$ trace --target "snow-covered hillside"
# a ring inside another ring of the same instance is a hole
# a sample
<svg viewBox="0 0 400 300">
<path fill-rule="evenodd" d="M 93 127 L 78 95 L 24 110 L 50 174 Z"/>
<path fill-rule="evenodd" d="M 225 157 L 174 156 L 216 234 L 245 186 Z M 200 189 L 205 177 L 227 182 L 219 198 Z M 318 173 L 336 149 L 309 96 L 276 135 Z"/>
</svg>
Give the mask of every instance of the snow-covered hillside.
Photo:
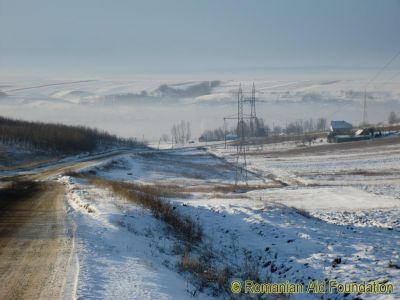
<svg viewBox="0 0 400 300">
<path fill-rule="evenodd" d="M 205 251 L 212 254 L 210 261 L 218 270 L 228 266 L 232 272 L 226 281 L 236 278 L 245 280 L 247 270 L 262 280 L 305 283 L 309 280 L 335 279 L 341 282 L 382 281 L 397 284 L 400 279 L 399 262 L 400 216 L 399 184 L 395 173 L 386 174 L 399 167 L 396 147 L 369 148 L 375 154 L 372 163 L 379 164 L 374 175 L 363 175 L 360 169 L 367 169 L 368 163 L 362 164 L 363 155 L 354 150 L 343 153 L 304 155 L 268 159 L 267 155 L 249 155 L 249 167 L 256 175 L 250 175 L 250 192 L 238 193 L 228 186 L 234 183 L 234 167 L 224 159 L 232 160 L 230 149 L 215 145 L 212 151 L 223 159 L 218 158 L 200 150 L 190 149 L 157 151 L 127 155 L 81 170 L 84 175 L 139 184 L 154 184 L 179 190 L 183 195 L 164 199 L 181 215 L 190 217 L 201 225 L 204 235 L 200 246 L 193 249 L 193 255 L 201 255 Z M 76 253 L 79 265 L 79 272 L 76 289 L 78 298 L 96 298 L 187 299 L 194 296 L 200 299 L 211 297 L 225 298 L 230 296 L 223 291 L 218 295 L 209 288 L 201 288 L 196 277 L 178 267 L 183 254 L 179 248 L 184 244 L 170 232 L 166 224 L 155 218 L 148 210 L 117 195 L 107 188 L 97 186 L 87 180 L 63 176 L 58 179 L 66 185 L 70 217 L 76 225 Z M 318 175 L 326 173 L 336 179 L 318 184 Z M 397 289 L 394 294 L 385 296 L 390 300 L 399 297 Z M 294 299 L 308 299 L 310 295 L 296 295 Z M 375 299 L 376 295 L 362 295 L 362 299 Z M 343 294 L 330 295 L 339 299 L 346 298 Z M 350 175 L 353 170 L 358 170 L 359 176 Z M 383 182 L 391 188 L 382 189 Z M 365 179 L 361 185 L 360 175 Z"/>
</svg>

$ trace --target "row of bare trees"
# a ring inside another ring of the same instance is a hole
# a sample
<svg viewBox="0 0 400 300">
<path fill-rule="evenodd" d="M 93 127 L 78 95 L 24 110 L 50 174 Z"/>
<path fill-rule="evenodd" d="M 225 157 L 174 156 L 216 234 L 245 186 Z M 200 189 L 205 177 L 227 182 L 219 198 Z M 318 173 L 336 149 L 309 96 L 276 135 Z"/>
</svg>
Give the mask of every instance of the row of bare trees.
<svg viewBox="0 0 400 300">
<path fill-rule="evenodd" d="M 285 132 L 287 134 L 300 134 L 304 133 L 315 132 L 326 131 L 327 129 L 327 120 L 324 118 L 319 118 L 316 120 L 312 119 L 304 120 L 300 119 L 293 122 L 288 123 L 288 124 L 284 130 L 282 128 L 282 132 Z"/>
<path fill-rule="evenodd" d="M 327 120 L 323 118 L 303 120 L 300 119 L 289 123 L 284 127 L 276 125 L 273 125 L 272 128 L 265 124 L 263 119 L 259 118 L 255 119 L 255 124 L 250 124 L 247 120 L 237 128 L 234 127 L 229 129 L 220 127 L 220 128 L 205 130 L 201 136 L 200 140 L 208 141 L 219 140 L 223 140 L 227 134 L 236 134 L 240 136 L 244 134 L 249 137 L 260 137 L 275 136 L 283 134 L 300 134 L 312 132 L 319 132 L 327 130 Z"/>
<path fill-rule="evenodd" d="M 83 152 L 89 152 L 117 145 L 130 146 L 136 146 L 140 143 L 133 139 L 123 139 L 109 133 L 95 129 L 82 126 L 70 126 L 59 124 L 54 124 L 16 120 L 8 118 L 0 117 L 0 142 L 4 144 L 18 144 L 33 149 L 62 154 L 75 154 Z"/>
<path fill-rule="evenodd" d="M 186 122 L 182 120 L 181 122 L 172 126 L 171 131 L 172 142 L 176 144 L 183 144 L 189 142 L 191 138 L 191 135 L 190 122 Z"/>
</svg>

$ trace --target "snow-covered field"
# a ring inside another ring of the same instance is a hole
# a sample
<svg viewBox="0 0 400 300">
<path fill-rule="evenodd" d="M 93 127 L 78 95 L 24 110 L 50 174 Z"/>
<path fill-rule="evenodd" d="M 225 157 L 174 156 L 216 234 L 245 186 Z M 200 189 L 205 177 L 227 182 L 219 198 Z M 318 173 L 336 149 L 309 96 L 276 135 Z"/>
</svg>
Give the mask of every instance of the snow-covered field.
<svg viewBox="0 0 400 300">
<path fill-rule="evenodd" d="M 161 184 L 178 188 L 186 196 L 167 198 L 177 212 L 201 224 L 204 234 L 202 245 L 194 250 L 195 255 L 203 247 L 213 254 L 212 261 L 218 269 L 229 265 L 234 271 L 229 280 L 236 278 L 245 279 L 243 274 L 250 269 L 262 279 L 274 282 L 291 282 L 306 283 L 310 280 L 334 279 L 343 283 L 379 280 L 395 284 L 395 294 L 382 296 L 383 299 L 395 299 L 399 297 L 400 261 L 400 182 L 398 174 L 400 167 L 400 153 L 397 149 L 398 144 L 341 151 L 285 154 L 285 150 L 294 149 L 294 145 L 265 145 L 263 152 L 248 154 L 248 167 L 251 171 L 249 185 L 257 188 L 240 194 L 231 189 L 222 189 L 234 183 L 235 169 L 232 165 L 234 149 L 216 145 L 208 150 L 214 154 L 192 148 L 155 151 L 144 153 L 129 154 L 80 170 L 84 173 L 107 179 L 144 184 Z M 181 254 L 176 249 L 183 243 L 169 231 L 167 226 L 145 209 L 114 194 L 108 189 L 91 184 L 86 180 L 63 176 L 58 179 L 66 185 L 69 214 L 76 225 L 75 240 L 79 269 L 76 290 L 77 298 L 129 299 L 156 299 L 224 298 L 232 296 L 227 294 L 213 295 L 212 290 L 199 287 L 194 278 L 186 272 L 179 272 L 178 264 Z M 377 299 L 378 295 L 360 295 L 364 299 Z M 346 295 L 330 295 L 331 298 L 345 299 Z M 303 294 L 294 298 L 307 299 L 311 296 Z M 272 155 L 277 147 L 283 155 Z"/>
</svg>

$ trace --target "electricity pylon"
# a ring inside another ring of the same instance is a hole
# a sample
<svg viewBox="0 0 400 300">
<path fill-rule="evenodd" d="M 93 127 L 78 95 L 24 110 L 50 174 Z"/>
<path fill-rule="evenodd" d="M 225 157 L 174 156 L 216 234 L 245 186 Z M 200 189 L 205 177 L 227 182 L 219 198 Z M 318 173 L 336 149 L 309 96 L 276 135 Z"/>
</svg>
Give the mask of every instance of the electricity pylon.
<svg viewBox="0 0 400 300">
<path fill-rule="evenodd" d="M 246 143 L 246 136 L 244 119 L 243 106 L 244 101 L 243 98 L 243 92 L 240 84 L 238 92 L 238 107 L 237 126 L 237 130 L 239 138 L 239 141 L 237 145 L 236 169 L 235 176 L 235 185 L 238 186 L 239 182 L 243 181 L 247 187 L 248 183 L 248 179 L 246 167 L 247 167 L 246 154 L 245 141 Z"/>
<path fill-rule="evenodd" d="M 237 149 L 236 150 L 236 160 L 235 181 L 235 185 L 238 186 L 240 182 L 244 182 L 247 187 L 248 183 L 248 177 L 246 168 L 247 164 L 246 157 L 246 147 L 245 149 L 246 141 L 246 134 L 247 134 L 245 124 L 246 118 L 251 120 L 251 116 L 244 114 L 244 102 L 246 101 L 243 97 L 243 91 L 240 84 L 237 96 L 237 114 L 225 117 L 224 120 L 224 126 L 227 119 L 233 119 L 237 120 L 237 125 L 236 130 L 239 138 L 236 144 Z"/>
</svg>

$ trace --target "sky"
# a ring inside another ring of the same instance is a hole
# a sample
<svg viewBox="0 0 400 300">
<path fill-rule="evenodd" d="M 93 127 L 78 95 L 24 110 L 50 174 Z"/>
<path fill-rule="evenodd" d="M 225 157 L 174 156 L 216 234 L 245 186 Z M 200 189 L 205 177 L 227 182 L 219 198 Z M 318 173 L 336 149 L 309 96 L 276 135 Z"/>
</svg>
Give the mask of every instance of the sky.
<svg viewBox="0 0 400 300">
<path fill-rule="evenodd" d="M 340 68 L 344 69 L 379 68 L 400 49 L 400 0 L 248 0 L 142 0 L 70 0 L 66 1 L 48 0 L 0 0 L 0 74 L 72 74 L 83 75 L 106 74 L 149 74 L 206 73 L 272 69 Z M 399 61 L 393 67 L 400 67 Z"/>
</svg>

